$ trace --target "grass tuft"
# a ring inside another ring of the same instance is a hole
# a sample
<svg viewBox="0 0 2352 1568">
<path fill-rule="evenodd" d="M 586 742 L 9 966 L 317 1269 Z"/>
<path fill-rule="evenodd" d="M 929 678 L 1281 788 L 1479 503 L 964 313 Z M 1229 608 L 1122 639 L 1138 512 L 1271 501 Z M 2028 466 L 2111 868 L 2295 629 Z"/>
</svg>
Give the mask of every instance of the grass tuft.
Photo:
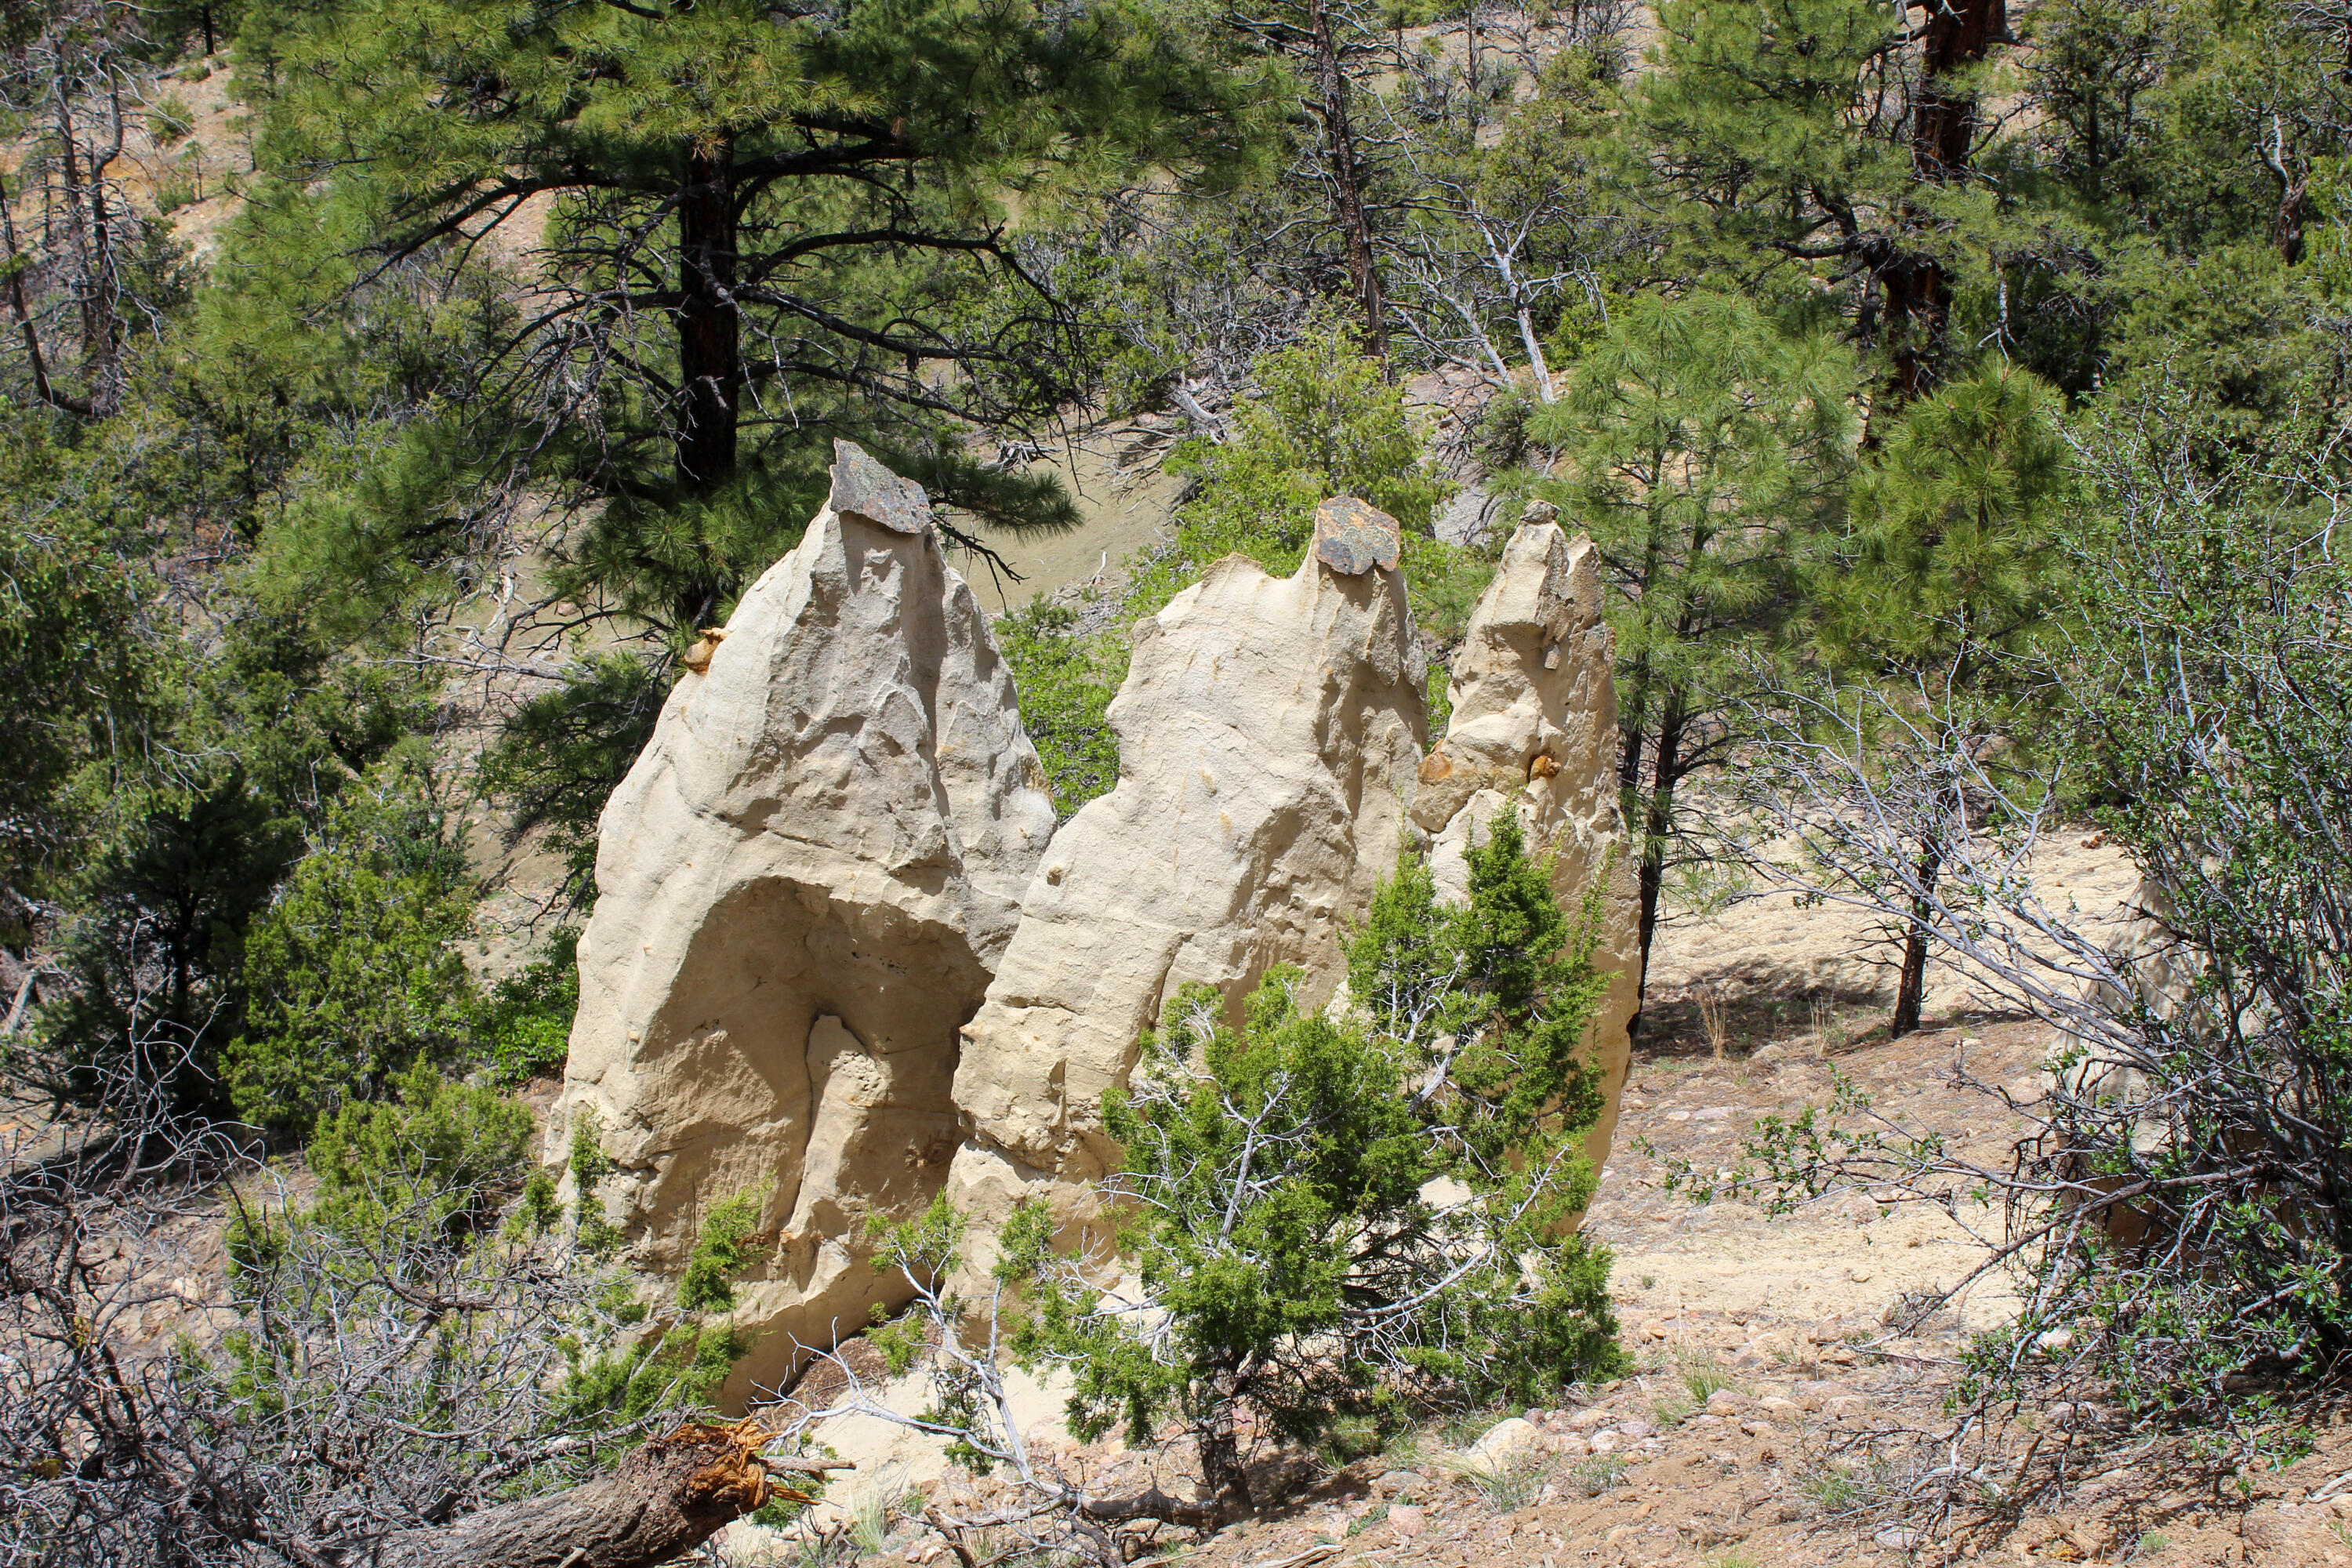
<svg viewBox="0 0 2352 1568">
<path fill-rule="evenodd" d="M 1448 1467 L 1457 1477 L 1470 1483 L 1496 1512 L 1509 1512 L 1528 1505 L 1542 1488 L 1546 1464 L 1541 1457 L 1525 1453 L 1511 1453 L 1486 1458 L 1466 1458 L 1453 1460 Z"/>
<path fill-rule="evenodd" d="M 1570 1473 L 1571 1481 L 1588 1497 L 1597 1497 L 1622 1485 L 1628 1469 L 1627 1460 L 1613 1455 L 1596 1457 L 1574 1468 Z"/>
</svg>

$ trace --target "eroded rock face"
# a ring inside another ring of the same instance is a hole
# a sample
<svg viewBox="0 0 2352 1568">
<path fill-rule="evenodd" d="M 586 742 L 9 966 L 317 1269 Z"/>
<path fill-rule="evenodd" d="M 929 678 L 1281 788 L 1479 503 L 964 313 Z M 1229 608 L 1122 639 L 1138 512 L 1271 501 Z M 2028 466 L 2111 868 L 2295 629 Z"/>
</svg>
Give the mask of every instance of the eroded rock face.
<svg viewBox="0 0 2352 1568">
<path fill-rule="evenodd" d="M 725 1397 L 775 1384 L 808 1345 L 862 1329 L 871 1304 L 900 1298 L 867 1264 L 866 1216 L 915 1214 L 944 1185 L 985 1232 L 1025 1193 L 1048 1192 L 1081 1224 L 1108 1157 L 1099 1105 L 1179 985 L 1206 981 L 1234 1008 L 1274 963 L 1302 963 L 1315 1001 L 1344 973 L 1343 937 L 1408 837 L 1432 839 L 1441 885 L 1463 886 L 1467 835 L 1512 808 L 1570 901 L 1602 887 L 1602 962 L 1624 972 L 1595 1029 L 1612 1112 L 1593 1139 L 1604 1156 L 1623 1077 L 1633 993 L 1633 877 L 1618 809 L 1612 654 L 1591 547 L 1543 524 L 1519 531 L 1454 662 L 1448 734 L 1424 762 L 1426 676 L 1403 591 L 1394 521 L 1350 497 L 1325 503 L 1307 560 L 1286 579 L 1233 556 L 1138 629 L 1129 675 L 1108 715 L 1121 740 L 1120 782 L 1056 832 L 1038 765 L 974 596 L 941 557 L 921 490 L 845 447 L 829 506 L 702 647 L 708 674 L 684 678 L 601 825 L 598 907 L 580 945 L 583 993 L 551 1148 L 588 1122 L 620 1169 L 598 1192 L 642 1269 L 674 1278 L 709 1205 L 749 1189 L 762 1193 L 760 1247 L 734 1319 L 755 1338 Z"/>
<path fill-rule="evenodd" d="M 966 1035 L 954 1095 L 971 1130 L 950 1190 L 983 1222 L 1000 1217 L 1020 1194 L 1043 1187 L 1066 1197 L 1106 1165 L 1099 1101 L 1132 1068 L 1138 1038 L 1183 983 L 1208 982 L 1236 1006 L 1273 963 L 1299 962 L 1326 994 L 1344 969 L 1342 922 L 1361 913 L 1378 879 L 1392 873 L 1425 731 L 1425 664 L 1418 653 L 1394 549 L 1394 523 L 1360 502 L 1327 503 L 1317 542 L 1294 576 L 1276 579 L 1242 556 L 1228 557 L 1137 630 L 1130 669 L 1108 716 L 1120 739 L 1121 778 L 1060 828 L 1027 891 L 1022 922 Z"/>
<path fill-rule="evenodd" d="M 1620 737 L 1613 681 L 1613 637 L 1602 617 L 1603 590 L 1595 547 L 1547 521 L 1522 524 L 1507 546 L 1497 574 L 1479 602 L 1452 665 L 1448 729 L 1421 767 L 1412 819 L 1433 837 L 1432 861 L 1441 897 L 1467 896 L 1466 844 L 1507 808 L 1517 811 L 1530 853 L 1553 856 L 1553 890 L 1573 915 L 1594 888 L 1601 888 L 1600 936 L 1594 958 L 1615 976 L 1591 1028 L 1591 1049 L 1605 1079 L 1605 1109 L 1587 1144 L 1597 1169 L 1606 1159 L 1630 1059 L 1628 1026 L 1639 1001 L 1638 899 L 1633 855 L 1618 799 Z"/>
<path fill-rule="evenodd" d="M 773 1248 L 750 1276 L 737 1320 L 757 1341 L 728 1393 L 772 1382 L 793 1363 L 793 1337 L 817 1343 L 860 1327 L 884 1283 L 865 1262 L 864 1215 L 916 1211 L 944 1182 L 961 1133 L 951 1094 L 959 1037 L 1013 932 L 1021 895 L 1052 833 L 1055 813 L 976 597 L 942 557 L 921 489 L 839 443 L 833 498 L 798 544 L 747 592 L 702 674 L 683 679 L 600 825 L 597 907 L 579 946 L 582 993 L 555 1127 L 592 1115 L 618 1171 L 601 1193 L 640 1266 L 660 1274 L 681 1268 L 708 1206 L 745 1189 L 764 1191 L 761 1232 Z"/>
</svg>

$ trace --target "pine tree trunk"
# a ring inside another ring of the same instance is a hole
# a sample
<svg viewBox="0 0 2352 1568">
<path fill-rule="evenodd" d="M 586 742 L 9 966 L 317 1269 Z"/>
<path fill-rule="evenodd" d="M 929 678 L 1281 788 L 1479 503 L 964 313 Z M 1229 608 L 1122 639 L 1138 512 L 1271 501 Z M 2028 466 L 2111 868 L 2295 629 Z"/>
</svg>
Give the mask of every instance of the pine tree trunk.
<svg viewBox="0 0 2352 1568">
<path fill-rule="evenodd" d="M 1894 1014 L 1890 1025 L 1890 1038 L 1898 1038 L 1919 1029 L 1922 1021 L 1927 949 L 1927 931 L 1932 910 L 1930 896 L 1937 885 L 1945 851 L 1941 837 L 1929 840 L 1916 864 L 1921 892 L 1914 899 L 1906 935 Z"/>
<path fill-rule="evenodd" d="M 1887 321 L 1893 348 L 1894 390 L 1898 403 L 1909 403 L 1927 395 L 1932 386 L 1934 358 L 1948 317 L 1950 289 L 1942 267 L 1932 258 L 1906 254 L 1888 266 L 1884 274 Z"/>
<path fill-rule="evenodd" d="M 1201 1438 L 1200 1450 L 1203 1480 L 1212 1498 L 1215 1499 L 1228 1519 L 1244 1518 L 1255 1510 L 1245 1470 L 1240 1460 L 1235 1424 L 1236 1398 L 1222 1392 L 1212 1395 L 1215 1402 Z"/>
<path fill-rule="evenodd" d="M 2309 190 L 2309 172 L 2295 170 L 2288 153 L 2284 128 L 2275 113 L 2272 118 L 2270 144 L 2257 148 L 2259 159 L 2279 185 L 2279 198 L 2274 213 L 2271 242 L 2285 264 L 2292 266 L 2300 262 L 2303 251 L 2304 216 Z"/>
<path fill-rule="evenodd" d="M 1922 79 L 1913 115 L 1912 146 L 1915 175 L 1925 182 L 1944 183 L 1967 173 L 1977 125 L 1975 96 L 1951 88 L 1952 75 L 1986 58 L 1990 44 L 2006 31 L 2005 0 L 1948 0 L 1928 9 L 1923 37 Z"/>
<path fill-rule="evenodd" d="M 2005 0 L 1944 0 L 1929 8 L 1922 36 L 1921 78 L 1913 109 L 1911 142 L 1914 178 L 1922 184 L 1941 184 L 1963 176 L 1969 167 L 1977 121 L 1975 94 L 1953 88 L 1954 74 L 1984 59 L 1991 43 L 2006 31 Z M 1925 395 L 1932 383 L 1934 359 L 1947 326 L 1951 300 L 1951 282 L 1943 266 L 1931 257 L 1907 251 L 1891 258 L 1883 273 L 1889 337 L 1894 344 L 1895 390 L 1904 402 Z"/>
<path fill-rule="evenodd" d="M 1636 655 L 1627 671 L 1626 696 L 1621 707 L 1620 721 L 1622 739 L 1620 761 L 1621 795 L 1629 821 L 1634 815 L 1634 793 L 1638 789 L 1646 737 L 1646 723 L 1653 683 L 1650 656 L 1646 650 Z M 1640 576 L 1634 585 L 1640 594 L 1646 595 L 1658 577 L 1664 549 L 1664 525 L 1654 507 L 1647 516 L 1647 531 Z M 1647 466 L 1654 494 L 1662 489 L 1657 481 L 1669 461 L 1664 452 L 1654 452 Z"/>
<path fill-rule="evenodd" d="M 1340 62 L 1325 0 L 1307 0 L 1315 75 L 1328 147 L 1328 159 L 1351 280 L 1365 317 L 1368 348 L 1385 365 L 1389 344 L 1383 295 L 1373 255 L 1349 114 L 1348 80 Z"/>
<path fill-rule="evenodd" d="M 1669 689 L 1654 749 L 1654 772 L 1643 820 L 1643 860 L 1640 878 L 1641 903 L 1639 931 L 1643 967 L 1645 978 L 1662 892 L 1664 857 L 1671 826 L 1681 734 L 1688 721 L 1680 689 Z"/>
<path fill-rule="evenodd" d="M 1639 873 L 1639 977 L 1635 1011 L 1628 1026 L 1629 1037 L 1640 1038 L 1648 971 L 1662 895 L 1664 857 L 1671 826 L 1682 733 L 1688 721 L 1681 688 L 1668 687 L 1653 750 L 1653 776 L 1643 816 L 1642 859 Z"/>
<path fill-rule="evenodd" d="M 1635 794 L 1639 785 L 1647 741 L 1646 723 L 1651 685 L 1646 655 L 1636 658 L 1627 672 L 1626 693 L 1620 717 L 1622 742 L 1619 767 L 1621 794 L 1628 819 L 1635 815 Z"/>
<path fill-rule="evenodd" d="M 738 405 L 742 377 L 740 312 L 733 298 L 737 240 L 730 151 L 688 147 L 678 208 L 682 300 L 678 310 L 680 403 L 675 457 L 680 489 L 688 495 L 708 495 L 733 476 L 737 457 Z"/>
</svg>

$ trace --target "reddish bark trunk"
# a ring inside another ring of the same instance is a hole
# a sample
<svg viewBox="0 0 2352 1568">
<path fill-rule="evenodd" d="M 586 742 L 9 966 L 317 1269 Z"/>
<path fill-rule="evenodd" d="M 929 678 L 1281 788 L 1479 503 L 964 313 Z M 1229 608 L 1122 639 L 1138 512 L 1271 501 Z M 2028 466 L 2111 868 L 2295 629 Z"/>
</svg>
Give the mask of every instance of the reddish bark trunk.
<svg viewBox="0 0 2352 1568">
<path fill-rule="evenodd" d="M 1965 175 L 1969 166 L 1978 122 L 1976 95 L 1953 86 L 1953 76 L 1985 58 L 1991 44 L 2006 31 L 2005 0 L 1933 0 L 1921 35 L 1921 79 L 1912 115 L 1911 142 L 1914 178 L 1922 184 L 1944 184 Z M 1896 395 L 1906 401 L 1925 395 L 1932 383 L 1934 359 L 1947 328 L 1951 300 L 1950 281 L 1942 265 L 1931 257 L 1908 252 L 1894 258 L 1883 270 L 1888 331 L 1895 360 Z"/>
</svg>

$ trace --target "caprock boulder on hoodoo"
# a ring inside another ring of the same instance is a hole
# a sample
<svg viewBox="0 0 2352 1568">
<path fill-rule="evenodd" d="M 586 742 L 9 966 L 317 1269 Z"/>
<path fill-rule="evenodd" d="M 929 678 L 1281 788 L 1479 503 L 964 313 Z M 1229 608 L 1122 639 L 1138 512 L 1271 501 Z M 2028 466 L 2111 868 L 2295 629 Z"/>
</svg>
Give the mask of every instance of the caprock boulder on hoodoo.
<svg viewBox="0 0 2352 1568">
<path fill-rule="evenodd" d="M 598 903 L 580 942 L 581 998 L 550 1153 L 587 1116 L 616 1169 L 597 1193 L 640 1268 L 666 1276 L 684 1267 L 701 1213 L 740 1191 L 761 1192 L 761 1259 L 741 1286 L 736 1317 L 754 1345 L 725 1392 L 737 1400 L 790 1371 L 797 1341 L 819 1344 L 860 1329 L 889 1285 L 866 1265 L 865 1215 L 918 1210 L 944 1183 L 961 1132 L 950 1094 L 959 1039 L 1014 930 L 1020 896 L 1053 831 L 1054 813 L 1004 667 L 971 590 L 943 558 L 923 489 L 838 442 L 830 499 L 800 542 L 745 594 L 702 674 L 681 679 L 644 752 L 603 813 L 597 865 Z"/>
</svg>

